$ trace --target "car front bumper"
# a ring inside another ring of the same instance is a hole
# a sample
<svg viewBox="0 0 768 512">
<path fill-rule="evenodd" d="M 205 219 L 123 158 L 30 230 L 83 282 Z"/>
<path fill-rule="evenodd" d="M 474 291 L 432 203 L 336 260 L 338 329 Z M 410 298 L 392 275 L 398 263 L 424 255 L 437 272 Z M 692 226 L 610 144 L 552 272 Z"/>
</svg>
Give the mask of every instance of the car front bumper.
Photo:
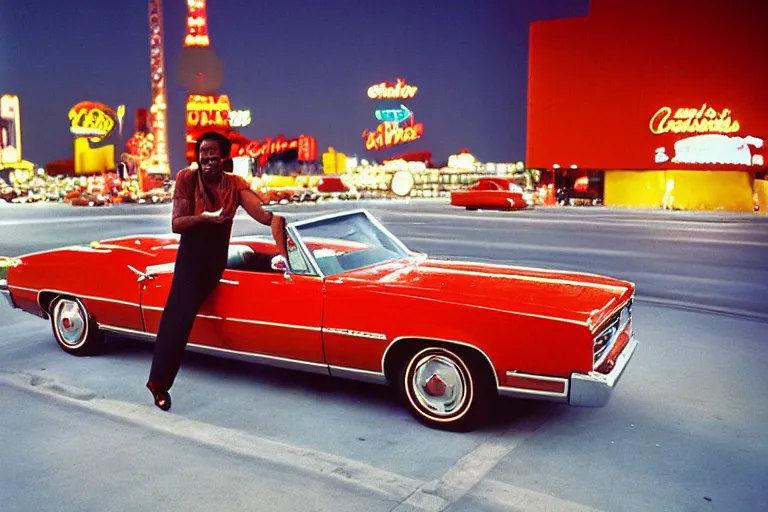
<svg viewBox="0 0 768 512">
<path fill-rule="evenodd" d="M 617 358 L 612 370 L 606 374 L 596 372 L 582 373 L 573 373 L 570 378 L 568 403 L 573 406 L 594 407 L 601 407 L 607 404 L 613 391 L 639 343 L 633 336 Z"/>
</svg>

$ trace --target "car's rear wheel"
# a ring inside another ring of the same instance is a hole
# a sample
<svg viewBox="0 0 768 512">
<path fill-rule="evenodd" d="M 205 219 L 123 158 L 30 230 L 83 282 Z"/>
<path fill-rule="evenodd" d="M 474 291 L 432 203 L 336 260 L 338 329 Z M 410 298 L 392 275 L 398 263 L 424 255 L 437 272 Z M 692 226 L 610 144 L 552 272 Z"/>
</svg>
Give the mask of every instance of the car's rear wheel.
<svg viewBox="0 0 768 512">
<path fill-rule="evenodd" d="M 94 354 L 100 349 L 103 343 L 103 336 L 81 301 L 75 298 L 67 297 L 57 297 L 51 304 L 50 314 L 54 335 L 60 348 L 66 352 L 78 356 Z"/>
<path fill-rule="evenodd" d="M 406 358 L 398 377 L 399 388 L 407 407 L 415 418 L 429 427 L 457 431 L 470 431 L 477 427 L 486 417 L 489 405 L 493 398 L 493 387 L 489 367 L 468 351 L 461 351 L 438 346 L 430 346 L 416 351 Z"/>
</svg>

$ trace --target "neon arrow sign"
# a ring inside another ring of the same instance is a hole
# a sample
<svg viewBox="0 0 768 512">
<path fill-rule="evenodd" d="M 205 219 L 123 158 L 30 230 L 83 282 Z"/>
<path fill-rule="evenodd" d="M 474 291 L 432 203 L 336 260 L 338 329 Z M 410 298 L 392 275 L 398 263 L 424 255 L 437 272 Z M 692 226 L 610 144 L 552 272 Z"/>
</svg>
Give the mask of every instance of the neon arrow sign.
<svg viewBox="0 0 768 512">
<path fill-rule="evenodd" d="M 379 109 L 375 111 L 375 115 L 376 119 L 383 122 L 400 123 L 410 118 L 413 113 L 406 106 L 401 104 L 400 108 L 396 109 Z"/>
</svg>

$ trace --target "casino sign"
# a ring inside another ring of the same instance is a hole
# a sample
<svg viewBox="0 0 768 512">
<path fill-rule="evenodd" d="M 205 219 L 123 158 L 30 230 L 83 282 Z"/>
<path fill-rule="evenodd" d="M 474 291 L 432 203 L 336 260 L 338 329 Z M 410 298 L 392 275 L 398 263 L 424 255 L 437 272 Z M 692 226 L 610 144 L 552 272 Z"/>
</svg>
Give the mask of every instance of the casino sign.
<svg viewBox="0 0 768 512">
<path fill-rule="evenodd" d="M 98 142 L 108 137 L 121 120 L 114 110 L 107 106 L 101 103 L 89 101 L 84 101 L 77 104 L 71 108 L 68 114 L 70 125 L 70 132 L 76 138 L 87 138 L 92 142 Z M 124 107 L 118 109 L 118 112 L 124 112 Z"/>
</svg>

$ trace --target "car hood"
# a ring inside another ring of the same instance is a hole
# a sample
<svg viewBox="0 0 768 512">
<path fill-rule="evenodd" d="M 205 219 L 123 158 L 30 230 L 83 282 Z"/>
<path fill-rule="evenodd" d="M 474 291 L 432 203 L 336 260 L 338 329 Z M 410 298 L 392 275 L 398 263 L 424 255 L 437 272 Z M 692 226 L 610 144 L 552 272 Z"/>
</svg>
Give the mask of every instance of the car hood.
<svg viewBox="0 0 768 512">
<path fill-rule="evenodd" d="M 364 280 L 373 285 L 417 297 L 440 300 L 445 302 L 512 312 L 581 324 L 593 330 L 607 319 L 634 295 L 635 287 L 633 283 L 605 276 L 584 273 L 474 262 L 430 259 L 423 257 L 415 257 L 347 273 L 337 277 Z"/>
</svg>

